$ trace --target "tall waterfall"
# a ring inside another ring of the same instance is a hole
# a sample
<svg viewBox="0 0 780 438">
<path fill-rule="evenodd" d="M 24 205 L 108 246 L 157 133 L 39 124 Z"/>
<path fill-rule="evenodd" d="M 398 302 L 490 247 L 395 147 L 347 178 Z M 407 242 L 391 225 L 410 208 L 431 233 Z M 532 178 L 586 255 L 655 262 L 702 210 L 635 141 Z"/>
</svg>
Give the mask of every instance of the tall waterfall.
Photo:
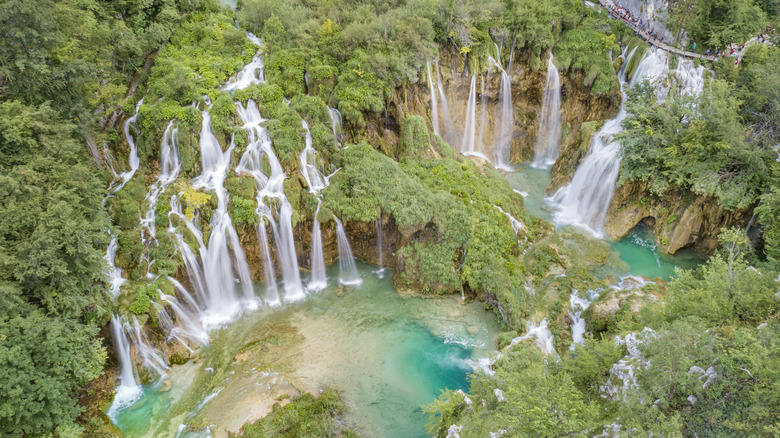
<svg viewBox="0 0 780 438">
<path fill-rule="evenodd" d="M 541 114 L 536 143 L 536 148 L 535 159 L 531 166 L 539 168 L 548 168 L 553 165 L 558 158 L 562 124 L 561 119 L 561 87 L 559 73 L 553 62 L 553 55 L 551 51 L 548 62 L 547 74 Z"/>
<path fill-rule="evenodd" d="M 317 152 L 313 147 L 313 142 L 310 130 L 306 121 L 302 119 L 302 126 L 305 131 L 305 147 L 299 157 L 301 165 L 301 171 L 307 184 L 310 193 L 317 194 L 327 186 L 326 179 L 320 170 L 320 165 L 317 161 Z"/>
<path fill-rule="evenodd" d="M 318 200 L 317 208 L 313 219 L 312 234 L 311 265 L 311 280 L 307 289 L 314 291 L 323 289 L 327 287 L 327 280 L 326 276 L 322 241 L 321 226 L 317 218 L 321 207 L 321 200 Z"/>
<path fill-rule="evenodd" d="M 476 76 L 472 74 L 471 78 L 469 94 L 465 117 L 465 128 L 461 143 L 461 152 L 465 155 L 481 155 L 476 149 L 475 139 L 476 133 Z"/>
<path fill-rule="evenodd" d="M 236 168 L 236 173 L 245 173 L 253 177 L 257 191 L 258 213 L 262 219 L 258 227 L 265 227 L 266 220 L 271 225 L 282 271 L 284 299 L 290 301 L 302 300 L 305 295 L 299 271 L 292 226 L 292 208 L 284 192 L 283 184 L 286 177 L 279 161 L 274 152 L 268 131 L 260 125 L 263 120 L 254 101 L 249 99 L 245 108 L 240 104 L 236 105 L 238 115 L 244 123 L 243 128 L 247 131 L 249 143 Z M 257 229 L 261 248 L 268 248 L 266 231 Z M 274 266 L 269 263 L 264 269 L 271 272 Z M 268 296 L 265 300 L 275 303 L 275 297 Z"/>
<path fill-rule="evenodd" d="M 485 129 L 488 123 L 487 112 L 488 98 L 487 93 L 487 89 L 490 79 L 490 71 L 487 72 L 487 82 L 484 75 L 480 75 L 481 80 L 480 101 L 480 108 L 479 131 L 478 137 L 479 141 L 479 148 L 482 150 L 487 150 L 487 145 L 485 141 Z"/>
<path fill-rule="evenodd" d="M 202 174 L 192 181 L 194 187 L 216 192 L 217 200 L 217 208 L 211 218 L 211 231 L 208 245 L 203 244 L 202 233 L 195 233 L 199 241 L 204 285 L 206 290 L 200 291 L 206 303 L 202 320 L 205 327 L 216 327 L 228 322 L 240 312 L 242 299 L 246 301 L 243 307 L 256 308 L 258 304 L 255 296 L 248 265 L 243 252 L 242 247 L 227 210 L 228 202 L 228 194 L 224 186 L 224 180 L 229 167 L 230 159 L 234 146 L 233 141 L 224 153 L 211 129 L 211 120 L 208 111 L 204 111 L 200 139 Z M 237 275 L 243 292 L 239 296 L 235 289 Z"/>
<path fill-rule="evenodd" d="M 130 131 L 130 127 L 133 126 L 138 133 L 138 129 L 136 123 L 138 115 L 138 112 L 143 103 L 144 97 L 137 102 L 134 115 L 126 120 L 124 126 L 124 133 L 130 149 L 129 160 L 130 169 L 124 172 L 119 175 L 120 181 L 109 187 L 109 193 L 115 193 L 124 187 L 126 183 L 130 180 L 137 170 L 140 164 L 140 159 L 138 155 L 136 142 Z"/>
<path fill-rule="evenodd" d="M 339 257 L 339 271 L 340 273 L 339 282 L 344 285 L 360 285 L 362 281 L 358 274 L 350 244 L 341 221 L 334 215 L 333 217 L 336 223 L 337 230 L 337 241 Z"/>
<path fill-rule="evenodd" d="M 496 125 L 495 144 L 493 150 L 493 158 L 494 166 L 499 169 L 509 170 L 511 169 L 508 164 L 514 124 L 512 102 L 511 79 L 500 63 L 490 56 L 487 60 L 501 72 L 501 80 L 499 100 L 499 114 Z M 496 49 L 500 57 L 500 49 L 496 44 Z"/>
<path fill-rule="evenodd" d="M 627 116 L 624 106 L 625 94 L 623 92 L 623 102 L 618 114 L 614 119 L 607 121 L 595 135 L 591 143 L 589 153 L 577 169 L 570 184 L 559 189 L 551 199 L 557 210 L 553 217 L 557 224 L 573 225 L 586 229 L 596 236 L 601 236 L 608 208 L 613 195 L 620 165 L 620 145 L 612 140 L 613 136 L 621 130 L 620 124 Z M 625 66 L 630 62 L 630 55 L 625 61 L 619 75 L 622 88 L 644 78 L 654 81 L 668 71 L 668 57 L 665 51 L 653 48 L 649 50 L 638 66 L 630 84 L 625 84 Z"/>
<path fill-rule="evenodd" d="M 383 228 L 381 212 L 376 221 L 377 233 L 377 245 L 379 268 L 377 273 L 382 279 L 385 269 L 383 263 Z"/>
<path fill-rule="evenodd" d="M 131 353 L 130 342 L 124 329 L 124 325 L 119 316 L 114 315 L 111 320 L 112 333 L 120 366 L 120 384 L 116 390 L 116 394 L 107 414 L 111 418 L 115 420 L 118 411 L 131 405 L 141 397 L 143 393 L 141 388 L 136 379 L 133 370 L 133 365 Z"/>
<path fill-rule="evenodd" d="M 155 217 L 157 204 L 159 196 L 170 184 L 176 180 L 181 170 L 181 161 L 178 146 L 177 129 L 172 120 L 167 126 L 164 132 L 160 152 L 160 173 L 157 179 L 152 185 L 146 195 L 145 200 L 147 204 L 147 208 L 145 214 L 141 219 L 141 227 L 149 233 L 144 239 L 148 245 L 155 239 L 156 229 Z"/>
<path fill-rule="evenodd" d="M 342 127 L 342 115 L 338 109 L 332 108 L 328 106 L 327 110 L 331 119 L 332 125 L 332 130 L 335 137 L 340 148 L 342 145 L 342 140 L 343 136 Z"/>
<path fill-rule="evenodd" d="M 453 132 L 451 117 L 451 113 L 441 77 L 438 60 L 436 61 L 437 87 L 441 103 L 441 114 L 443 125 L 440 125 L 440 132 L 442 133 L 442 137 L 450 144 L 455 144 L 456 139 Z"/>
<path fill-rule="evenodd" d="M 433 130 L 436 135 L 440 135 L 439 130 L 438 106 L 437 101 L 436 94 L 432 79 L 430 61 L 428 61 L 426 65 L 427 69 L 428 87 L 429 87 L 431 104 L 431 118 Z"/>
</svg>

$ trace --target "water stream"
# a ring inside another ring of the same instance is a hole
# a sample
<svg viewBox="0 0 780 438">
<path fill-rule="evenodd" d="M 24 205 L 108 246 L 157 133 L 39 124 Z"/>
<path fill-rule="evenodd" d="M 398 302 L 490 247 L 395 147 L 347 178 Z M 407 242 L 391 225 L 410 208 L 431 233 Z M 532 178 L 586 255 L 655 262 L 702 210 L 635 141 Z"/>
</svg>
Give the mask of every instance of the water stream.
<svg viewBox="0 0 780 438">
<path fill-rule="evenodd" d="M 533 166 L 539 168 L 549 168 L 554 164 L 558 157 L 561 137 L 562 121 L 561 116 L 561 86 L 559 73 L 553 62 L 553 55 L 551 51 L 548 61 L 547 73 L 540 120 L 536 143 L 535 157 L 533 162 Z"/>
</svg>

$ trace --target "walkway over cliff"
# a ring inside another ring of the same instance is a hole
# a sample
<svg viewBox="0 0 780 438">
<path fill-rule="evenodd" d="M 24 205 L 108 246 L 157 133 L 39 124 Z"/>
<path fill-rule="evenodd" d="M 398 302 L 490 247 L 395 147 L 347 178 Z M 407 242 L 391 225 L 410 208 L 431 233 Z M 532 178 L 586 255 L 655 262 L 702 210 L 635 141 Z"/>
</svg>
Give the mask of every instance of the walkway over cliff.
<svg viewBox="0 0 780 438">
<path fill-rule="evenodd" d="M 648 43 L 671 53 L 674 53 L 684 57 L 708 60 L 713 62 L 717 60 L 717 56 L 700 54 L 679 49 L 671 46 L 651 36 L 647 31 L 628 21 L 616 13 L 614 9 L 615 5 L 611 0 L 599 0 L 599 2 L 604 8 L 608 10 L 611 16 L 622 21 L 639 36 Z"/>
</svg>

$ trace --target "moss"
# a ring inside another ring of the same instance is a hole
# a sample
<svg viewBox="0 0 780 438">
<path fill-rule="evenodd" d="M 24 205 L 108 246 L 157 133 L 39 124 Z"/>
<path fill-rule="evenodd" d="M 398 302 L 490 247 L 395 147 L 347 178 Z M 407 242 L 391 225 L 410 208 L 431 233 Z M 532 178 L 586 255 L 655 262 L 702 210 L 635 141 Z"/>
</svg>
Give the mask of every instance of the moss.
<svg viewBox="0 0 780 438">
<path fill-rule="evenodd" d="M 320 97 L 314 96 L 308 96 L 303 94 L 299 94 L 291 99 L 290 106 L 299 113 L 303 115 L 311 124 L 322 123 L 330 120 L 325 103 Z"/>
<path fill-rule="evenodd" d="M 422 158 L 425 152 L 429 147 L 429 135 L 425 120 L 421 117 L 416 115 L 407 115 L 403 122 L 401 132 L 398 151 L 397 155 L 399 160 L 418 160 Z"/>
</svg>

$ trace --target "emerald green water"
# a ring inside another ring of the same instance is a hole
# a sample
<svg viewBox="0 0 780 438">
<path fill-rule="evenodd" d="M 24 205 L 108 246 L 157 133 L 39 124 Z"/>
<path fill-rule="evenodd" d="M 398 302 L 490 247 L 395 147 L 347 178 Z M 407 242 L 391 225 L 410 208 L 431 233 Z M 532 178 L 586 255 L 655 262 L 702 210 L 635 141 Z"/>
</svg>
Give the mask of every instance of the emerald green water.
<svg viewBox="0 0 780 438">
<path fill-rule="evenodd" d="M 170 393 L 160 393 L 155 386 L 146 387 L 144 398 L 118 415 L 118 424 L 126 436 L 175 436 L 180 426 L 185 424 L 183 436 L 197 436 L 197 430 L 213 424 L 220 426 L 211 430 L 211 436 L 226 436 L 226 431 L 235 431 L 246 418 L 263 415 L 257 406 L 270 405 L 281 395 L 296 390 L 317 393 L 328 385 L 339 389 L 350 409 L 346 419 L 367 437 L 428 437 L 424 426 L 427 421 L 419 406 L 430 403 L 444 388 L 468 390 L 467 373 L 472 372 L 477 360 L 496 350 L 495 337 L 499 329 L 494 315 L 485 311 L 480 303 L 463 304 L 458 297 L 431 298 L 398 293 L 392 286 L 390 272 L 379 279 L 373 272 L 374 266 L 357 263 L 364 284 L 356 288 L 345 288 L 335 285 L 339 266 L 332 266 L 328 269 L 330 288 L 311 295 L 303 302 L 246 314 L 223 329 L 212 333 L 211 344 L 200 351 L 201 361 L 174 368 Z M 219 391 L 205 405 L 203 400 Z"/>
<path fill-rule="evenodd" d="M 658 250 L 656 239 L 650 230 L 644 226 L 637 226 L 619 241 L 607 240 L 613 253 L 607 265 L 597 272 L 605 276 L 613 276 L 640 275 L 651 279 L 658 278 L 669 280 L 677 267 L 685 269 L 694 267 L 703 261 L 703 257 L 692 250 L 686 249 L 679 251 L 674 255 L 661 254 Z M 538 218 L 551 221 L 552 215 L 545 205 L 546 188 L 550 180 L 550 170 L 535 169 L 526 164 L 514 166 L 514 171 L 506 174 L 507 180 L 512 188 L 527 194 L 524 198 L 527 211 Z M 581 234 L 589 236 L 586 232 Z"/>
</svg>

